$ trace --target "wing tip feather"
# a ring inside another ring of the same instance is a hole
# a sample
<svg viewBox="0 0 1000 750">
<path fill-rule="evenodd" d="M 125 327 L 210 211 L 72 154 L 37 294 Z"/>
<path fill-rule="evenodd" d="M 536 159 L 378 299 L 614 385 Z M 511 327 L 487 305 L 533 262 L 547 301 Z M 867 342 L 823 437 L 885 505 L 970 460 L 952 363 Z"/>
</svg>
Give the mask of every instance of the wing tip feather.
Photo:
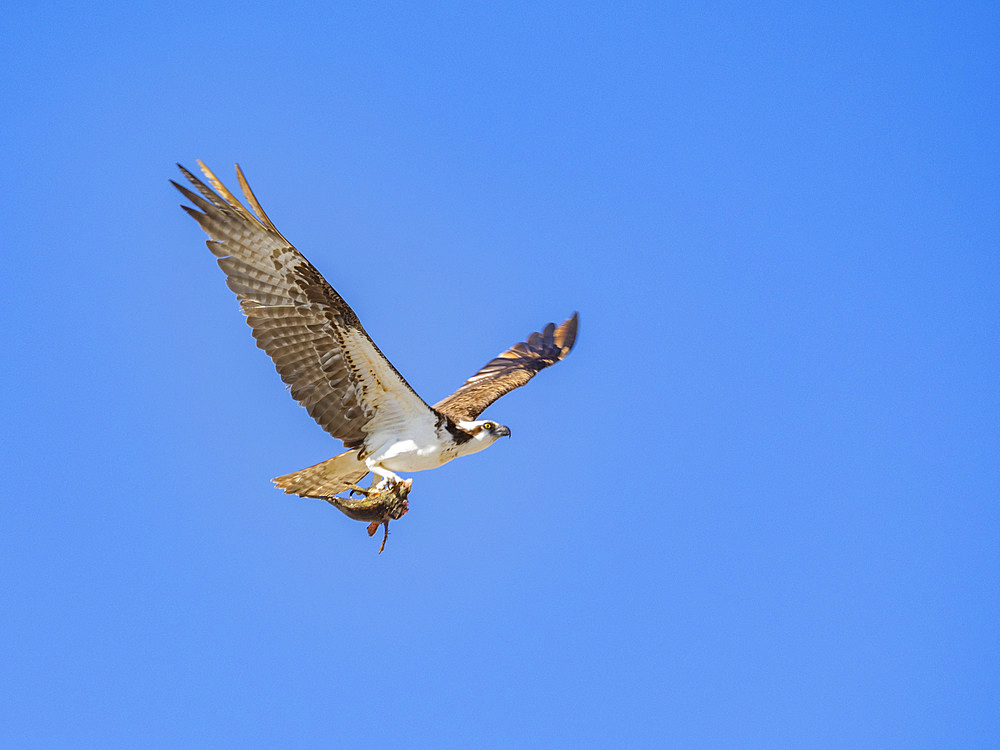
<svg viewBox="0 0 1000 750">
<path fill-rule="evenodd" d="M 575 344 L 578 329 L 579 313 L 575 310 L 574 313 L 556 329 L 555 334 L 556 343 L 563 351 L 562 357 L 565 357 L 572 349 Z"/>
</svg>

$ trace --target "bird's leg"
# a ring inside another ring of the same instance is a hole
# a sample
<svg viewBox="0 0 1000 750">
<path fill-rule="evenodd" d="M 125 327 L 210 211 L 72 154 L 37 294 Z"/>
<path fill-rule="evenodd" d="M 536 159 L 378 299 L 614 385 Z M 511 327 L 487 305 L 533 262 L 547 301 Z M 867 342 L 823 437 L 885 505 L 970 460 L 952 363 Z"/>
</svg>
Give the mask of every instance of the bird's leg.
<svg viewBox="0 0 1000 750">
<path fill-rule="evenodd" d="M 382 477 L 382 480 L 376 485 L 373 484 L 374 491 L 381 492 L 403 481 L 398 475 L 380 466 L 372 466 L 371 470 L 373 474 Z"/>
<path fill-rule="evenodd" d="M 358 483 L 348 484 L 349 496 L 354 497 L 352 496 L 358 495 L 367 496 L 370 492 L 368 490 L 359 486 L 360 481 L 362 481 L 365 477 L 363 476 L 359 478 Z"/>
</svg>

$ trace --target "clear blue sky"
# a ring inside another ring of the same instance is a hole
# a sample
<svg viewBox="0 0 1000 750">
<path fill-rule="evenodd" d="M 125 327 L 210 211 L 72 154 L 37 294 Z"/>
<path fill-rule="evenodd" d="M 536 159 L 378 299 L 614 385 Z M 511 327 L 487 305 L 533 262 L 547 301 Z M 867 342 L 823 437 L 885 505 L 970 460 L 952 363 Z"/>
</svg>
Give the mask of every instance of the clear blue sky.
<svg viewBox="0 0 1000 750">
<path fill-rule="evenodd" d="M 7 747 L 366 747 L 988 748 L 1000 745 L 1000 13 L 995 3 L 535 3 L 377 4 L 15 3 L 0 17 L 3 221 L 3 517 L 0 523 L 0 745 Z M 332 456 L 339 448 L 284 391 L 168 179 L 200 157 L 230 183 L 238 160 L 271 217 L 354 307 L 384 352 L 428 401 L 437 401 L 493 355 L 543 324 L 580 310 L 581 332 L 574 354 L 489 410 L 514 436 L 486 452 L 417 476 L 410 506 L 380 558 L 361 525 L 319 501 L 281 495 L 267 479 Z"/>
</svg>

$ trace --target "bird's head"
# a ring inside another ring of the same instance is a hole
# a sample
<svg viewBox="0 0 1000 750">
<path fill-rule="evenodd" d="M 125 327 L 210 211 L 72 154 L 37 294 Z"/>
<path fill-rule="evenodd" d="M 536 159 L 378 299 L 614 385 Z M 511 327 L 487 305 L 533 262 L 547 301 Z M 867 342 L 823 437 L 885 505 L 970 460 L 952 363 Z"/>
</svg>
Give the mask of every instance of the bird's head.
<svg viewBox="0 0 1000 750">
<path fill-rule="evenodd" d="M 480 442 L 485 447 L 491 444 L 501 437 L 510 436 L 511 433 L 509 428 L 490 420 L 479 420 L 459 423 L 460 428 L 473 435 L 473 440 Z"/>
</svg>

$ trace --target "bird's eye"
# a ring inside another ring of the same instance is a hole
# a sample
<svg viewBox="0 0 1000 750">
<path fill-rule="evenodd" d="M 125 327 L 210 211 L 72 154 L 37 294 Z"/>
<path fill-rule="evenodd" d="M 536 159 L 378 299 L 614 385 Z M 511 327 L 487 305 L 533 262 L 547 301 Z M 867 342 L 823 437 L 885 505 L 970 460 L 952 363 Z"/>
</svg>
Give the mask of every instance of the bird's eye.
<svg viewBox="0 0 1000 750">
<path fill-rule="evenodd" d="M 495 425 L 491 422 L 487 422 L 482 425 L 482 426 L 484 430 L 489 432 L 493 430 Z"/>
</svg>

